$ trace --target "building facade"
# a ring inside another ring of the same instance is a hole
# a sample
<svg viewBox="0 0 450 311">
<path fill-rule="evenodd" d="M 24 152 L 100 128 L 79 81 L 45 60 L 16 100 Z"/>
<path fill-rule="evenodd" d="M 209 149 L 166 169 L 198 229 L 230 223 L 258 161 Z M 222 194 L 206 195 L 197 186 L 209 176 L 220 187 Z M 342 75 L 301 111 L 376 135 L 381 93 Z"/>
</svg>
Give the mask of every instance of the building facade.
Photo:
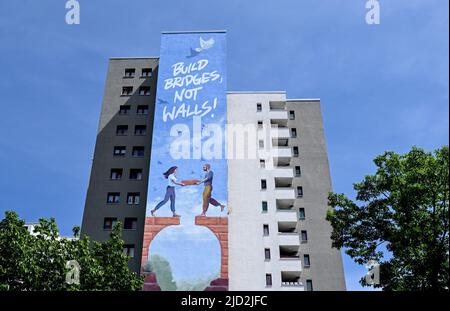
<svg viewBox="0 0 450 311">
<path fill-rule="evenodd" d="M 241 159 L 228 158 L 228 205 L 230 212 L 228 218 L 228 273 L 230 290 L 346 290 L 340 251 L 331 247 L 331 226 L 325 219 L 327 207 L 327 194 L 332 189 L 319 100 L 315 99 L 288 100 L 284 92 L 227 92 L 227 123 L 232 124 L 253 124 L 257 133 L 256 147 L 259 151 L 257 157 Z M 158 62 L 156 58 L 114 58 L 110 60 L 95 149 L 83 218 L 82 233 L 96 240 L 106 240 L 115 221 L 120 221 L 124 227 L 125 251 L 131 256 L 130 267 L 137 272 L 141 272 L 141 258 L 146 212 L 149 166 L 151 157 L 152 135 Z"/>
</svg>

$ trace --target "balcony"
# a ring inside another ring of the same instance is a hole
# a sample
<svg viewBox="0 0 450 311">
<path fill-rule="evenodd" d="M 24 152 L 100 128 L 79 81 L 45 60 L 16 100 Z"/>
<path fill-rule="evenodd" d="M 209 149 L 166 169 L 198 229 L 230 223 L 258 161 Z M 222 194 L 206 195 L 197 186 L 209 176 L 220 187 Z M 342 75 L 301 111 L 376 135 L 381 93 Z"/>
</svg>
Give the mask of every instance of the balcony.
<svg viewBox="0 0 450 311">
<path fill-rule="evenodd" d="M 272 146 L 275 147 L 288 147 L 288 138 L 279 138 L 275 137 L 277 138 L 272 138 Z"/>
<path fill-rule="evenodd" d="M 279 168 L 283 168 L 290 167 L 290 163 L 291 157 L 275 157 L 274 160 L 274 167 Z"/>
<path fill-rule="evenodd" d="M 283 108 L 279 109 L 270 109 L 269 114 L 270 118 L 273 119 L 288 119 L 288 112 Z"/>
<path fill-rule="evenodd" d="M 284 127 L 276 126 L 272 125 L 270 131 L 270 136 L 273 138 L 287 138 L 291 137 L 290 132 L 288 127 Z"/>
<path fill-rule="evenodd" d="M 281 245 L 279 246 L 280 260 L 300 260 L 299 249 L 299 245 Z"/>
<path fill-rule="evenodd" d="M 294 200 L 276 199 L 276 207 L 277 211 L 294 211 L 293 206 L 294 208 Z"/>
<path fill-rule="evenodd" d="M 294 189 L 290 188 L 276 188 L 273 192 L 275 197 L 281 199 L 295 199 L 296 197 L 296 195 Z"/>
<path fill-rule="evenodd" d="M 270 111 L 278 111 L 285 110 L 286 108 L 286 102 L 284 101 L 270 101 L 269 103 Z"/>
<path fill-rule="evenodd" d="M 280 177 L 276 177 L 274 178 L 275 184 L 275 188 L 278 189 L 293 189 L 292 186 L 293 178 Z"/>
<path fill-rule="evenodd" d="M 300 280 L 300 275 L 301 271 L 282 271 L 281 274 L 281 286 L 284 287 L 292 287 L 297 289 L 297 291 L 299 287 L 303 287 L 303 285 Z"/>
<path fill-rule="evenodd" d="M 298 233 L 279 233 L 278 236 L 278 243 L 281 245 L 285 245 L 300 246 L 300 241 Z"/>
<path fill-rule="evenodd" d="M 273 147 L 271 151 L 271 156 L 275 158 L 274 160 L 278 162 L 278 158 L 290 158 L 293 156 L 292 149 L 288 147 Z"/>
<path fill-rule="evenodd" d="M 278 221 L 278 233 L 281 234 L 296 234 L 298 239 L 298 232 L 296 229 L 297 223 L 296 219 L 295 221 Z"/>
<path fill-rule="evenodd" d="M 277 209 L 276 216 L 277 221 L 282 222 L 297 222 L 297 214 L 296 210 L 290 210 L 292 211 L 287 210 L 283 210 Z"/>
<path fill-rule="evenodd" d="M 276 167 L 271 170 L 271 171 L 274 176 L 278 177 L 289 178 L 293 178 L 294 176 L 294 172 L 292 168 L 288 167 L 284 167 L 280 168 Z"/>
</svg>

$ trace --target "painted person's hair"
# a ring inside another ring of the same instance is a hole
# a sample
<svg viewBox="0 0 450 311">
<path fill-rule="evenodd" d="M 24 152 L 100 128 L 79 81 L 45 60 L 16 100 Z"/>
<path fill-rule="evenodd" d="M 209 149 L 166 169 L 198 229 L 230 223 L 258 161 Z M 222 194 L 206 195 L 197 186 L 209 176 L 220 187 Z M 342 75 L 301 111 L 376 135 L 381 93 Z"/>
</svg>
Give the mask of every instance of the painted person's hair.
<svg viewBox="0 0 450 311">
<path fill-rule="evenodd" d="M 167 179 L 169 175 L 173 174 L 178 167 L 177 166 L 173 166 L 171 167 L 164 173 L 163 174 L 166 179 Z"/>
</svg>

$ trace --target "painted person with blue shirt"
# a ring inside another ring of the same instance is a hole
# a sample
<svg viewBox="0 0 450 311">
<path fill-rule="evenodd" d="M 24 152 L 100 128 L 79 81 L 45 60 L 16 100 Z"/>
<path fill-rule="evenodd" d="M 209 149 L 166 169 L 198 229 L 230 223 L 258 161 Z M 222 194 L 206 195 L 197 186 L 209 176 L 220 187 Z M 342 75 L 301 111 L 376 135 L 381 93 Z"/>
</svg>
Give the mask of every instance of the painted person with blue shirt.
<svg viewBox="0 0 450 311">
<path fill-rule="evenodd" d="M 178 170 L 178 166 L 173 166 L 170 168 L 164 174 L 163 172 L 164 177 L 168 180 L 165 196 L 163 200 L 157 204 L 155 208 L 151 210 L 151 215 L 154 216 L 156 211 L 170 200 L 170 208 L 173 214 L 173 217 L 180 217 L 177 213 L 176 215 L 175 206 L 175 185 L 185 186 L 184 185 L 184 184 L 180 182 L 177 181 L 176 174 Z"/>
<path fill-rule="evenodd" d="M 206 171 L 205 175 L 204 180 L 201 181 L 197 183 L 197 185 L 204 184 L 204 186 L 202 212 L 200 216 L 205 216 L 210 204 L 214 206 L 220 206 L 221 211 L 223 211 L 225 207 L 226 206 L 220 203 L 212 197 L 212 192 L 213 188 L 212 185 L 214 174 L 212 170 L 211 169 L 211 165 L 206 163 L 203 167 L 203 171 Z"/>
</svg>

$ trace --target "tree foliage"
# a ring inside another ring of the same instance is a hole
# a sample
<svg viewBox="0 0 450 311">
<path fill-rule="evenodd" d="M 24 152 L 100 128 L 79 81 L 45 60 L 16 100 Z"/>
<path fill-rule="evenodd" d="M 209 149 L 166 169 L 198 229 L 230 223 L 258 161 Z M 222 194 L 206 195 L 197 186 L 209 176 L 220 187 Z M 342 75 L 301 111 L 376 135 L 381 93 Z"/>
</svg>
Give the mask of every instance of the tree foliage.
<svg viewBox="0 0 450 311">
<path fill-rule="evenodd" d="M 121 238 L 121 228 L 120 223 L 116 224 L 111 233 L 110 239 L 103 242 L 92 241 L 89 237 L 84 236 L 80 239 L 70 239 L 60 238 L 55 219 L 40 219 L 34 230 L 35 235 L 30 234 L 24 226 L 25 222 L 19 218 L 16 213 L 8 211 L 0 224 L 0 290 L 26 291 L 83 290 L 138 290 L 142 288 L 143 279 L 128 269 L 129 258 L 123 253 L 124 242 Z M 69 260 L 76 260 L 80 266 L 79 284 L 67 282 L 66 278 L 70 270 L 66 265 Z M 79 227 L 75 227 L 73 231 L 76 238 L 79 233 Z"/>
<path fill-rule="evenodd" d="M 359 183 L 353 184 L 357 194 L 355 202 L 342 194 L 330 193 L 329 198 L 330 209 L 327 216 L 333 228 L 332 234 L 333 246 L 346 249 L 346 253 L 360 265 L 373 260 L 380 262 L 380 284 L 374 286 L 389 290 L 448 290 L 449 272 L 449 151 L 447 145 L 431 153 L 414 146 L 408 153 L 401 155 L 391 152 L 386 152 L 374 160 L 377 169 L 374 175 L 367 176 Z M 360 283 L 368 285 L 363 278 Z"/>
</svg>

